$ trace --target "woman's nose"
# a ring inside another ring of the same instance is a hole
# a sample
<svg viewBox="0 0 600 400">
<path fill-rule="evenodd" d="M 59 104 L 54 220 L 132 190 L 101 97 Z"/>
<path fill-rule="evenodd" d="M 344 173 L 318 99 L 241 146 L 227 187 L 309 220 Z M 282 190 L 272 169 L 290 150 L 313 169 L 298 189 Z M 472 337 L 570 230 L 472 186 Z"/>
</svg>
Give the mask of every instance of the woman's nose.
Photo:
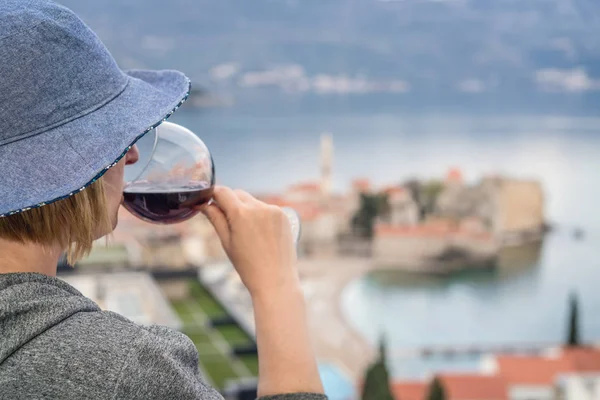
<svg viewBox="0 0 600 400">
<path fill-rule="evenodd" d="M 136 163 L 139 159 L 139 151 L 137 145 L 133 145 L 126 155 L 126 165 L 130 165 Z"/>
</svg>

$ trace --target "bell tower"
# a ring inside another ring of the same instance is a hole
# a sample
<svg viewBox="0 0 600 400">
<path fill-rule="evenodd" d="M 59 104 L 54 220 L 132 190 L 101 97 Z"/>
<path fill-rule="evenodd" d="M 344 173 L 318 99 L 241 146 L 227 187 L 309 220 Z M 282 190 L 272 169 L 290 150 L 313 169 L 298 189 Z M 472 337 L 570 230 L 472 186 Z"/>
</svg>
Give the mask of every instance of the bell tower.
<svg viewBox="0 0 600 400">
<path fill-rule="evenodd" d="M 321 136 L 321 145 L 320 143 L 321 151 L 321 181 L 320 183 L 323 200 L 327 202 L 330 199 L 332 187 L 332 174 L 333 152 L 333 139 L 331 133 L 323 133 Z"/>
</svg>

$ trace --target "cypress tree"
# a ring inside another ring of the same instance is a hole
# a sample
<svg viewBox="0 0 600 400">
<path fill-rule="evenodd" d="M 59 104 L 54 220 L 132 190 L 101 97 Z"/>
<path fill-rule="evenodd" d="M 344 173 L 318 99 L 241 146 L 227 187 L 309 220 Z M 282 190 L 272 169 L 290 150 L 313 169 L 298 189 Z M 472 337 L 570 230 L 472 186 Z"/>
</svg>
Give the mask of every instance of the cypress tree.
<svg viewBox="0 0 600 400">
<path fill-rule="evenodd" d="M 428 390 L 427 400 L 446 400 L 446 393 L 441 381 L 438 377 L 435 377 L 432 381 L 429 386 L 429 392 Z"/>
<path fill-rule="evenodd" d="M 575 347 L 581 345 L 579 330 L 579 320 L 578 299 L 576 293 L 571 293 L 569 301 L 569 314 L 567 336 L 567 341 L 565 345 Z"/>
<path fill-rule="evenodd" d="M 367 370 L 365 378 L 362 396 L 362 400 L 394 400 L 390 389 L 389 380 L 389 375 L 386 364 L 386 359 L 385 355 L 386 351 L 386 344 L 384 338 L 382 337 L 379 344 L 379 357 Z"/>
</svg>

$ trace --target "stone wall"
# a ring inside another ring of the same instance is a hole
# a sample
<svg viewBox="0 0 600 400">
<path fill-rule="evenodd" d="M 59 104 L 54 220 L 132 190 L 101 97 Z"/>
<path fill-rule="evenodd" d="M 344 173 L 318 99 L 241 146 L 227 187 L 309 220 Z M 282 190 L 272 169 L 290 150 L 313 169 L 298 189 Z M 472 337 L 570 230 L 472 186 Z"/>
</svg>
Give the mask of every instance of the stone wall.
<svg viewBox="0 0 600 400">
<path fill-rule="evenodd" d="M 418 264 L 425 261 L 429 258 L 437 256 L 451 249 L 455 249 L 462 250 L 469 253 L 474 256 L 487 256 L 495 254 L 498 249 L 497 243 L 489 237 L 480 237 L 463 235 L 438 236 L 375 236 L 373 243 L 373 256 L 378 263 L 387 265 Z"/>
<path fill-rule="evenodd" d="M 540 182 L 519 180 L 503 179 L 499 185 L 497 195 L 497 200 L 498 214 L 495 223 L 495 231 L 504 235 L 508 235 L 516 233 L 538 231 L 542 229 L 544 222 L 544 197 Z"/>
<path fill-rule="evenodd" d="M 424 258 L 431 257 L 444 251 L 448 245 L 448 240 L 443 237 L 403 236 L 378 236 L 376 235 L 373 240 L 373 256 L 378 263 L 389 265 L 394 264 L 410 264 L 421 261 Z"/>
</svg>

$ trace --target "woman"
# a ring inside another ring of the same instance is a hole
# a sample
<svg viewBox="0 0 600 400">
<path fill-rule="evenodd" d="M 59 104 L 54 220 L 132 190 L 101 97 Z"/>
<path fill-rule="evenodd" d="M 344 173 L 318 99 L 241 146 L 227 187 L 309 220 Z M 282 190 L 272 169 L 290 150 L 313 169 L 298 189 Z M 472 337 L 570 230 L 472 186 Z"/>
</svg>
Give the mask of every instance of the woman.
<svg viewBox="0 0 600 400">
<path fill-rule="evenodd" d="M 179 332 L 160 326 L 142 327 L 114 313 L 106 312 L 69 285 L 55 277 L 58 258 L 66 250 L 72 262 L 88 252 L 94 240 L 111 232 L 117 224 L 117 211 L 122 200 L 124 165 L 137 162 L 139 154 L 134 142 L 178 108 L 189 92 L 189 80 L 177 71 L 121 71 L 97 37 L 71 11 L 52 2 L 39 0 L 3 0 L 0 4 L 0 222 L 0 399 L 217 399 L 221 396 L 203 380 L 198 369 L 198 353 L 189 338 Z M 321 382 L 310 345 L 304 314 L 304 304 L 295 269 L 295 252 L 287 219 L 278 209 L 260 202 L 244 192 L 218 186 L 214 194 L 215 204 L 202 210 L 214 226 L 229 257 L 250 293 L 255 311 L 259 358 L 259 396 L 283 399 L 324 399 Z"/>
</svg>

